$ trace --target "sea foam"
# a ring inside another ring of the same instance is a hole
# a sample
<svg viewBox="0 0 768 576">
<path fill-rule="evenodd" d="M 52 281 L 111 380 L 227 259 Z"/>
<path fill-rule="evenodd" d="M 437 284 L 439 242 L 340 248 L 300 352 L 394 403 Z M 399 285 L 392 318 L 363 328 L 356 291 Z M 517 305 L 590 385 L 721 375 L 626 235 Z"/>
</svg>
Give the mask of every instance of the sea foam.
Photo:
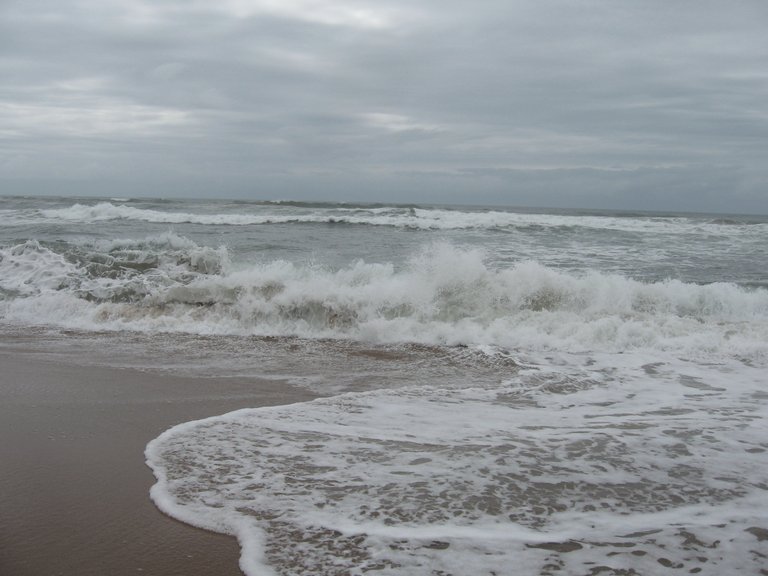
<svg viewBox="0 0 768 576">
<path fill-rule="evenodd" d="M 610 574 L 631 568 L 638 573 L 657 573 L 666 567 L 702 574 L 758 574 L 768 549 L 765 539 L 766 407 L 762 371 L 733 364 L 709 367 L 665 357 L 649 365 L 641 354 L 626 357 L 599 353 L 581 361 L 574 358 L 558 369 L 542 365 L 522 370 L 507 382 L 460 387 L 425 386 L 344 395 L 291 406 L 245 410 L 174 427 L 148 445 L 146 456 L 158 479 L 151 496 L 162 510 L 193 525 L 238 536 L 242 547 L 241 566 L 247 574 L 362 574 L 372 570 L 393 576 L 421 573 L 540 575 L 556 567 L 564 573 L 583 574 L 596 567 Z"/>
<path fill-rule="evenodd" d="M 425 344 L 490 346 L 576 352 L 597 349 L 616 351 L 639 349 L 672 350 L 697 357 L 739 354 L 756 362 L 766 362 L 768 351 L 768 290 L 743 288 L 727 283 L 696 285 L 673 280 L 647 283 L 600 272 L 573 274 L 526 260 L 507 267 L 489 267 L 483 252 L 442 243 L 428 244 L 402 266 L 357 261 L 338 269 L 282 261 L 232 263 L 226 248 L 201 247 L 189 240 L 170 234 L 141 241 L 117 241 L 75 253 L 59 254 L 54 247 L 31 242 L 0 250 L 0 270 L 13 271 L 0 276 L 0 289 L 16 297 L 5 297 L 2 313 L 7 322 L 54 323 L 85 329 L 120 329 L 222 334 L 345 338 L 373 342 L 416 342 Z M 62 308 L 52 317 L 34 313 L 38 301 Z"/>
</svg>

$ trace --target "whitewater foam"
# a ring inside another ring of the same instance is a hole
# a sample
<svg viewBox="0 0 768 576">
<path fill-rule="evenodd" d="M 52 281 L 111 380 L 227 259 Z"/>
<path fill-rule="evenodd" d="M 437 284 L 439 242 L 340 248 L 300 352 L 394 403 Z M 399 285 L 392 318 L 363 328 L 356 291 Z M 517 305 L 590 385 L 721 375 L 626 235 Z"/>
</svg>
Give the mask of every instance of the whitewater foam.
<svg viewBox="0 0 768 576">
<path fill-rule="evenodd" d="M 0 289 L 10 293 L 23 294 L 34 294 L 43 291 L 63 290 L 74 282 L 81 273 L 76 266 L 69 262 L 61 255 L 47 249 L 34 240 L 30 240 L 20 244 L 0 250 Z"/>
<path fill-rule="evenodd" d="M 556 371 L 543 366 L 522 371 L 509 382 L 462 388 L 420 387 L 344 395 L 286 407 L 244 410 L 172 428 L 148 445 L 147 457 L 159 480 L 151 495 L 163 511 L 199 526 L 237 535 L 244 546 L 242 567 L 247 574 L 258 574 L 266 563 L 278 573 L 303 574 L 379 571 L 385 574 L 441 573 L 539 575 L 555 566 L 566 573 L 586 573 L 598 565 L 609 571 L 631 568 L 643 574 L 674 566 L 705 574 L 758 573 L 768 546 L 759 536 L 765 528 L 766 421 L 767 411 L 761 371 L 734 364 L 707 367 L 667 358 L 648 366 L 640 354 L 628 358 L 603 353 L 580 361 L 572 358 Z"/>
<path fill-rule="evenodd" d="M 599 272 L 575 275 L 527 261 L 502 269 L 488 267 L 481 250 L 462 250 L 447 244 L 432 244 L 417 253 L 403 270 L 397 271 L 392 264 L 357 262 L 338 270 L 277 260 L 265 263 L 232 263 L 225 247 L 210 249 L 171 234 L 136 242 L 115 240 L 102 252 L 85 251 L 65 256 L 34 242 L 0 250 L 0 270 L 13 271 L 2 275 L 0 289 L 25 296 L 4 300 L 3 318 L 7 321 L 59 324 L 84 329 L 125 329 L 198 333 L 346 338 L 375 342 L 414 342 L 443 345 L 483 345 L 544 350 L 586 351 L 596 349 L 615 351 L 639 349 L 668 350 L 701 358 L 719 354 L 740 355 L 760 364 L 768 359 L 768 291 L 721 283 L 700 286 L 676 281 L 646 283 Z M 57 306 L 61 309 L 52 317 L 34 312 Z"/>
</svg>

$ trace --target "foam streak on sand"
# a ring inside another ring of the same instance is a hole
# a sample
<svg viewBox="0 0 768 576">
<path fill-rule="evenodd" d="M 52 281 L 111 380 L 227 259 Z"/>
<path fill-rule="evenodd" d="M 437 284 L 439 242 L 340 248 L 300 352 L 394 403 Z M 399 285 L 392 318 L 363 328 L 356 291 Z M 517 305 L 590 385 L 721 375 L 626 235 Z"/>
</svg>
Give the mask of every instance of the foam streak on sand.
<svg viewBox="0 0 768 576">
<path fill-rule="evenodd" d="M 502 385 L 467 388 L 420 387 L 344 395 L 286 407 L 246 410 L 175 427 L 150 444 L 146 454 L 160 481 L 151 492 L 157 504 L 168 513 L 202 527 L 237 534 L 243 544 L 243 570 L 256 576 L 266 563 L 282 574 L 361 573 L 374 569 L 383 574 L 542 574 L 556 566 L 568 573 L 583 573 L 597 565 L 613 571 L 629 566 L 644 574 L 668 565 L 706 574 L 758 573 L 768 546 L 754 535 L 765 529 L 767 405 L 760 370 L 740 368 L 739 384 L 732 381 L 733 366 L 704 367 L 680 362 L 637 366 L 610 367 L 616 356 L 591 357 L 577 370 L 526 369 Z"/>
</svg>

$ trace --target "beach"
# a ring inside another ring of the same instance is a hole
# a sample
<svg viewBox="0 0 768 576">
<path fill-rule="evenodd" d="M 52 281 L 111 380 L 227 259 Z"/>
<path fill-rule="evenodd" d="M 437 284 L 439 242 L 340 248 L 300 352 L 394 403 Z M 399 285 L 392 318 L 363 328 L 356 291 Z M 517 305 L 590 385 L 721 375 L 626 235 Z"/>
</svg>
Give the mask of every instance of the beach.
<svg viewBox="0 0 768 576">
<path fill-rule="evenodd" d="M 766 532 L 768 309 L 765 251 L 768 218 L 760 216 L 519 210 L 495 208 L 122 199 L 16 198 L 0 199 L 0 560 L 1 576 L 166 574 L 330 576 L 374 572 L 383 576 L 440 575 L 659 574 L 672 568 L 690 574 L 765 574 Z"/>
<path fill-rule="evenodd" d="M 242 574 L 238 568 L 239 548 L 235 538 L 200 530 L 172 519 L 161 513 L 147 496 L 155 478 L 144 462 L 145 444 L 172 425 L 241 408 L 295 402 L 311 396 L 283 382 L 244 378 L 197 378 L 85 364 L 73 354 L 47 354 L 5 337 L 0 345 L 0 496 L 0 574 L 18 576 L 64 575 L 90 576 L 139 574 L 227 576 Z"/>
</svg>

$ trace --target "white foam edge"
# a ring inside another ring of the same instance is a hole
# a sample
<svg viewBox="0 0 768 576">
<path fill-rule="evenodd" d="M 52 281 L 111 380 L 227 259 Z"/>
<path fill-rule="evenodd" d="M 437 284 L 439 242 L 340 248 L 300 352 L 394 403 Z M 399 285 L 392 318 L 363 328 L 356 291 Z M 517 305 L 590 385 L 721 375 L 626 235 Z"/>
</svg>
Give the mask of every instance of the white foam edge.
<svg viewBox="0 0 768 576">
<path fill-rule="evenodd" d="M 163 513 L 179 521 L 194 527 L 216 533 L 232 536 L 236 538 L 240 547 L 239 567 L 247 576 L 279 576 L 265 561 L 266 533 L 250 519 L 242 515 L 230 516 L 225 513 L 217 514 L 217 510 L 202 506 L 193 506 L 187 507 L 178 505 L 167 489 L 170 483 L 164 469 L 159 463 L 158 448 L 167 437 L 190 430 L 203 423 L 218 420 L 224 417 L 235 417 L 241 414 L 250 413 L 263 408 L 246 408 L 223 414 L 186 422 L 173 426 L 148 443 L 145 449 L 145 463 L 153 472 L 157 482 L 150 488 L 149 496 L 156 507 Z M 262 407 L 267 410 L 272 407 Z"/>
<path fill-rule="evenodd" d="M 751 492 L 721 505 L 703 504 L 684 505 L 655 512 L 635 513 L 618 516 L 612 513 L 565 511 L 553 515 L 553 526 L 545 531 L 538 531 L 510 521 L 498 523 L 482 523 L 470 525 L 446 524 L 420 526 L 409 524 L 390 526 L 374 522 L 359 522 L 317 510 L 302 510 L 302 520 L 350 536 L 362 534 L 375 537 L 426 540 L 442 539 L 471 540 L 534 544 L 557 541 L 583 541 L 592 537 L 599 538 L 623 538 L 622 534 L 628 534 L 656 528 L 660 525 L 705 527 L 721 521 L 725 510 L 730 520 L 757 521 L 764 506 L 764 493 Z M 281 411 L 287 407 L 329 402 L 329 398 L 320 398 L 315 400 L 284 405 L 241 409 L 220 415 L 182 423 L 168 429 L 148 444 L 145 451 L 147 465 L 153 470 L 157 481 L 150 491 L 150 498 L 162 512 L 187 524 L 214 532 L 236 536 L 241 549 L 239 566 L 247 576 L 277 575 L 267 563 L 265 557 L 267 534 L 249 515 L 232 513 L 231 507 L 216 508 L 203 505 L 179 506 L 169 492 L 170 483 L 161 464 L 160 449 L 164 442 L 180 434 L 186 434 L 199 426 L 224 420 L 232 421 L 274 411 Z M 346 396 L 351 399 L 369 396 L 387 395 L 386 391 L 377 390 L 369 392 L 351 392 L 332 397 L 335 401 Z"/>
</svg>

